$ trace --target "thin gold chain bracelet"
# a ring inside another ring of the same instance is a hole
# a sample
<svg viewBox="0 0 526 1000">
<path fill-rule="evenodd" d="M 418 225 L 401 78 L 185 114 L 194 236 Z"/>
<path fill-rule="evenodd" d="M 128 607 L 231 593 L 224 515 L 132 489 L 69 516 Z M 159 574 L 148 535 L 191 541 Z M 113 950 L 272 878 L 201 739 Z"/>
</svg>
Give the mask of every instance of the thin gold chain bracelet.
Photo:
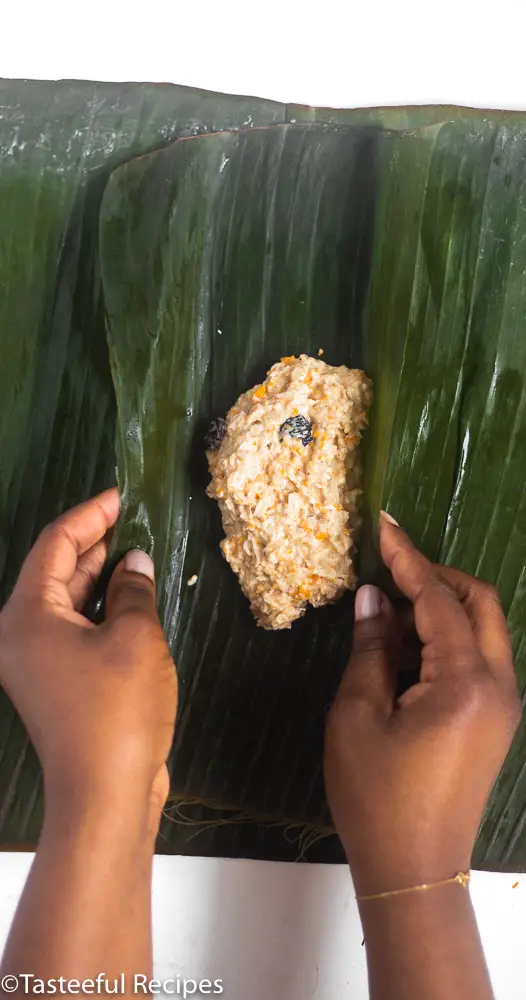
<svg viewBox="0 0 526 1000">
<path fill-rule="evenodd" d="M 421 892 L 449 884 L 457 883 L 465 889 L 469 886 L 471 875 L 471 871 L 466 872 L 459 872 L 454 876 L 440 881 L 413 886 L 394 890 L 386 891 L 369 895 L 356 896 L 357 901 L 366 901 L 380 899 L 398 895 L 403 895 L 417 892 Z"/>
</svg>

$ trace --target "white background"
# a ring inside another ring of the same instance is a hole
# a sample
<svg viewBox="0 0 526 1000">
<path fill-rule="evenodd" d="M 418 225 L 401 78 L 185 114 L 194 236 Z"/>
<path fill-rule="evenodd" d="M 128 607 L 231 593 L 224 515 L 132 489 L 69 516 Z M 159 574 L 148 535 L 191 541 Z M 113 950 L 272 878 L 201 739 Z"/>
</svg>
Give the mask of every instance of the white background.
<svg viewBox="0 0 526 1000">
<path fill-rule="evenodd" d="M 326 0 L 322 3 L 267 0 L 261 5 L 231 0 L 180 3 L 151 0 L 134 8 L 130 0 L 90 0 L 89 4 L 71 4 L 71 0 L 28 1 L 2 9 L 0 72 L 1 78 L 131 80 L 177 83 L 292 102 L 339 106 L 360 106 L 417 103 L 447 103 L 499 108 L 526 108 L 525 36 L 526 6 L 523 0 L 445 0 L 432 6 L 419 0 L 385 0 L 341 4 Z M 156 973 L 159 977 L 223 978 L 227 1000 L 265 1000 L 274 996 L 288 1000 L 365 1000 L 367 993 L 365 961 L 358 915 L 346 868 L 175 858 L 156 858 L 154 886 L 154 922 Z M 526 995 L 526 878 L 513 876 L 476 873 L 472 890 L 497 1000 L 518 1000 Z M 30 855 L 0 855 L 0 946 L 4 939 L 31 859 Z"/>
<path fill-rule="evenodd" d="M 260 4 L 244 0 L 149 0 L 147 4 L 128 0 L 96 0 L 72 4 L 70 0 L 29 0 L 2 4 L 0 59 L 0 77 L 63 78 L 168 82 L 273 98 L 281 101 L 341 106 L 407 103 L 462 103 L 483 106 L 516 108 L 526 107 L 526 74 L 524 70 L 524 40 L 526 36 L 526 6 L 523 0 L 442 0 L 434 5 L 421 0 L 322 0 L 265 0 Z"/>
<path fill-rule="evenodd" d="M 153 896 L 154 918 L 155 975 L 159 978 L 223 979 L 226 1000 L 367 1000 L 367 978 L 361 928 L 348 871 L 343 866 L 299 865 L 213 859 L 159 857 L 155 859 Z M 471 889 L 497 1000 L 525 1000 L 526 962 L 524 939 L 526 924 L 526 876 L 474 873 Z M 31 854 L 5 854 L 0 857 L 0 949 L 4 943 L 12 915 L 31 862 Z"/>
</svg>

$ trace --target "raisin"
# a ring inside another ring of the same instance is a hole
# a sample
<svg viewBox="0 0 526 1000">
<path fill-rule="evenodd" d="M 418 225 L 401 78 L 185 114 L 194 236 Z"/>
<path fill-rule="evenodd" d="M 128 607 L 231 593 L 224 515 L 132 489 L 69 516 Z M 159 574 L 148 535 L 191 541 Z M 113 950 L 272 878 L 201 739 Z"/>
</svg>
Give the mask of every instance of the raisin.
<svg viewBox="0 0 526 1000">
<path fill-rule="evenodd" d="M 286 419 L 279 429 L 280 438 L 285 434 L 294 439 L 301 440 L 302 444 L 306 446 L 313 441 L 312 428 L 312 424 L 307 418 L 302 415 L 297 415 Z"/>
<path fill-rule="evenodd" d="M 211 421 L 211 424 L 205 437 L 206 449 L 210 451 L 214 450 L 218 450 L 226 433 L 227 427 L 225 419 L 220 417 Z"/>
</svg>

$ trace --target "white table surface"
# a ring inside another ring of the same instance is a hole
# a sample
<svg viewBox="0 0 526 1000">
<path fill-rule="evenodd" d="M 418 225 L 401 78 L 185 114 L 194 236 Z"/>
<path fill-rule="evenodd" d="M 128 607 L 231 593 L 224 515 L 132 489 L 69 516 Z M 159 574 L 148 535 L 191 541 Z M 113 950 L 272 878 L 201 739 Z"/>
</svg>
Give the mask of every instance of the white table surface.
<svg viewBox="0 0 526 1000">
<path fill-rule="evenodd" d="M 153 889 L 155 974 L 158 979 L 222 979 L 226 1000 L 367 1000 L 367 979 L 361 927 L 348 870 L 343 866 L 293 864 L 196 858 L 156 857 Z M 497 1000 L 524 1000 L 526 983 L 526 950 L 523 943 L 526 926 L 526 876 L 474 873 L 471 889 Z M 9 925 L 33 856 L 27 854 L 1 854 L 0 859 L 0 950 L 5 940 Z"/>
<path fill-rule="evenodd" d="M 445 0 L 434 6 L 415 0 L 378 0 L 363 4 L 337 2 L 266 0 L 263 6 L 235 0 L 182 3 L 154 0 L 135 8 L 128 0 L 96 0 L 72 6 L 70 0 L 29 1 L 3 9 L 0 78 L 136 80 L 176 83 L 291 102 L 338 106 L 433 103 L 466 104 L 481 107 L 526 108 L 525 44 L 526 6 L 522 0 Z M 368 994 L 360 924 L 347 870 L 341 866 L 297 865 L 191 858 L 164 857 L 156 859 L 153 894 L 156 974 L 160 977 L 222 978 L 227 1000 L 308 1000 L 365 1000 Z M 522 1000 L 526 994 L 526 876 L 474 874 L 472 891 L 497 1000 Z M 31 860 L 31 855 L 1 854 L 0 859 L 0 947 L 3 942 Z"/>
</svg>

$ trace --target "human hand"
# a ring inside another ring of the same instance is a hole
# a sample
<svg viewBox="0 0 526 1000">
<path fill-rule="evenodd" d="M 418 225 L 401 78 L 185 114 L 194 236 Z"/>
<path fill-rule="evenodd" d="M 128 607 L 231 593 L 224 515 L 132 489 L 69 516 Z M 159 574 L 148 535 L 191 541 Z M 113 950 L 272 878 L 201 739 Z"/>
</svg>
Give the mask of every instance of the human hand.
<svg viewBox="0 0 526 1000">
<path fill-rule="evenodd" d="M 141 805 L 159 815 L 170 786 L 165 763 L 171 746 L 177 702 L 177 681 L 174 665 L 156 612 L 153 564 L 146 553 L 132 549 L 117 566 L 108 585 L 105 623 L 95 626 L 81 612 L 102 567 L 107 552 L 106 533 L 115 523 L 119 510 L 119 492 L 113 488 L 62 515 L 43 531 L 25 562 L 12 595 L 0 615 L 0 680 L 24 721 L 43 767 L 47 801 L 64 796 L 71 808 L 76 801 L 98 808 L 106 801 L 136 809 Z"/>
<path fill-rule="evenodd" d="M 490 586 L 456 570 L 433 565 L 416 550 L 405 533 L 383 516 L 380 527 L 381 555 L 399 590 L 411 602 L 401 614 L 378 588 L 362 587 L 356 597 L 354 645 L 352 655 L 327 721 L 324 768 L 329 805 L 350 864 L 358 895 L 370 894 L 447 878 L 469 868 L 473 845 L 487 798 L 504 760 L 520 719 L 521 711 L 507 627 L 496 591 Z M 398 671 L 404 667 L 404 648 L 410 611 L 409 631 L 417 632 L 422 644 L 420 681 L 394 701 Z"/>
</svg>

